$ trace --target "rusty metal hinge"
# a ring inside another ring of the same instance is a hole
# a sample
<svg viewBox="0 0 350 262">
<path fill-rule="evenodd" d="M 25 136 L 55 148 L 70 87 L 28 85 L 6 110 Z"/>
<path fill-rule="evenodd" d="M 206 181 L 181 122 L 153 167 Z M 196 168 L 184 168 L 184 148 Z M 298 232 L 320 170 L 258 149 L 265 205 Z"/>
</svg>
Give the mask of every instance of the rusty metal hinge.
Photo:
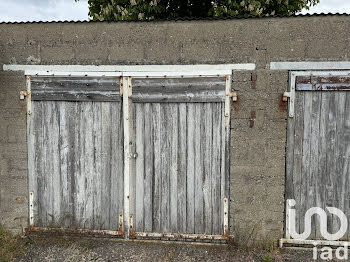
<svg viewBox="0 0 350 262">
<path fill-rule="evenodd" d="M 232 101 L 235 101 L 233 102 L 237 101 L 238 97 L 236 92 L 230 92 L 225 95 L 232 98 Z"/>
<path fill-rule="evenodd" d="M 27 91 L 20 91 L 20 100 L 24 100 L 26 96 L 27 97 L 29 94 L 29 92 Z"/>
</svg>

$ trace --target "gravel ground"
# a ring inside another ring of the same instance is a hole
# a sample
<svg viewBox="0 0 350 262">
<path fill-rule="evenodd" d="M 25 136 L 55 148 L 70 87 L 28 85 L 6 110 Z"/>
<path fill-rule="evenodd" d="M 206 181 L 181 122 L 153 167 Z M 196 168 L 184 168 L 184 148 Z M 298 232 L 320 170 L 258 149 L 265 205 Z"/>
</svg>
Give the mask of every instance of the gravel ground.
<svg viewBox="0 0 350 262">
<path fill-rule="evenodd" d="M 128 241 L 112 239 L 88 237 L 54 236 L 47 235 L 40 235 L 30 236 L 26 238 L 25 251 L 23 255 L 15 260 L 18 261 L 261 261 L 265 262 L 280 261 L 313 261 L 311 250 L 277 249 L 271 251 L 261 250 L 245 250 L 229 245 L 223 244 L 219 245 L 195 244 L 173 242 L 139 241 L 140 240 Z"/>
</svg>

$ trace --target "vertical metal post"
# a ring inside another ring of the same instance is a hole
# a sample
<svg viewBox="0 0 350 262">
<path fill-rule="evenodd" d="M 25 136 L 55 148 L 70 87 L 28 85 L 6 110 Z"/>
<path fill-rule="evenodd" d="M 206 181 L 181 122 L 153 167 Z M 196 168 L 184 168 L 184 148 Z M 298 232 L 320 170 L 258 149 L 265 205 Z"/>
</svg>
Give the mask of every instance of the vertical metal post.
<svg viewBox="0 0 350 262">
<path fill-rule="evenodd" d="M 289 99 L 289 103 L 288 107 L 289 117 L 293 118 L 294 117 L 294 113 L 295 97 L 295 93 L 296 77 L 295 73 L 291 72 L 290 73 L 290 81 L 289 86 L 290 84 Z"/>
<path fill-rule="evenodd" d="M 124 225 L 123 220 L 123 213 L 120 213 L 119 218 L 119 230 L 117 231 L 122 232 L 124 232 L 123 223 Z"/>
<path fill-rule="evenodd" d="M 30 192 L 29 193 L 29 223 L 30 227 L 33 227 L 34 225 L 34 192 L 32 191 Z"/>
<path fill-rule="evenodd" d="M 224 234 L 227 238 L 229 234 L 228 225 L 228 199 L 226 198 L 224 198 Z"/>
<path fill-rule="evenodd" d="M 27 77 L 26 83 L 26 87 L 27 91 L 26 89 L 27 106 L 27 111 L 28 115 L 31 115 L 32 114 L 31 101 L 31 77 L 29 74 Z"/>
<path fill-rule="evenodd" d="M 290 199 L 288 199 L 286 200 L 285 213 L 285 227 L 286 225 L 285 232 L 285 238 L 287 239 L 291 239 L 290 229 L 291 227 L 290 214 L 292 206 L 292 203 L 290 203 L 294 200 Z"/>
<path fill-rule="evenodd" d="M 226 75 L 225 92 L 226 93 L 225 100 L 225 117 L 229 117 L 230 115 L 230 106 L 231 90 L 231 75 Z"/>
<path fill-rule="evenodd" d="M 131 154 L 130 145 L 131 139 L 130 132 L 131 134 L 130 119 L 131 115 L 130 114 L 130 96 L 129 81 L 130 83 L 129 77 L 122 77 L 123 92 L 123 113 L 124 135 L 124 235 L 125 239 L 128 239 L 130 234 L 129 216 L 130 210 L 130 180 L 131 160 L 130 158 Z"/>
</svg>

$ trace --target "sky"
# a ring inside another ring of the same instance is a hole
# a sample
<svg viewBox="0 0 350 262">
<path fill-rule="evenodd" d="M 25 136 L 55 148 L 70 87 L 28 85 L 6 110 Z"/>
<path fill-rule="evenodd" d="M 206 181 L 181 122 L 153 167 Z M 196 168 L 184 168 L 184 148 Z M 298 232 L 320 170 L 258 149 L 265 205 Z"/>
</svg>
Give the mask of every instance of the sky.
<svg viewBox="0 0 350 262">
<path fill-rule="evenodd" d="M 39 21 L 51 21 L 74 20 L 88 20 L 88 5 L 87 0 L 81 0 L 77 2 L 73 0 L 0 0 L 0 22 Z M 350 0 L 320 0 L 320 2 L 317 6 L 313 7 L 308 11 L 304 11 L 301 13 L 322 13 L 320 12 L 329 13 L 327 12 L 336 13 L 336 12 L 343 13 L 350 13 Z"/>
</svg>

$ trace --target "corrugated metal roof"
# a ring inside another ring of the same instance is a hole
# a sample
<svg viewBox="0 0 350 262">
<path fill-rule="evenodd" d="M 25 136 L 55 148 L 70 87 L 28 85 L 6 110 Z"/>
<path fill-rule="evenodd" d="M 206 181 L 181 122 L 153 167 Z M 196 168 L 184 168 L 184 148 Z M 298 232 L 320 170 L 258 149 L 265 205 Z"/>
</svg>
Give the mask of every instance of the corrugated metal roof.
<svg viewBox="0 0 350 262">
<path fill-rule="evenodd" d="M 133 22 L 150 22 L 179 21 L 202 21 L 221 20 L 225 20 L 248 19 L 262 19 L 279 18 L 302 17 L 309 17 L 332 16 L 350 16 L 350 14 L 346 13 L 319 13 L 311 14 L 307 13 L 305 14 L 297 14 L 289 16 L 287 15 L 262 16 L 255 16 L 251 15 L 243 16 L 237 16 L 219 17 L 221 18 L 213 17 L 203 17 L 199 18 L 195 17 L 185 17 L 169 19 L 165 19 L 143 20 L 137 20 L 115 21 L 100 21 L 78 20 L 74 20 L 52 21 L 27 21 L 5 22 L 0 22 L 0 24 L 23 24 L 46 23 L 117 23 L 124 22 L 122 23 Z"/>
</svg>

